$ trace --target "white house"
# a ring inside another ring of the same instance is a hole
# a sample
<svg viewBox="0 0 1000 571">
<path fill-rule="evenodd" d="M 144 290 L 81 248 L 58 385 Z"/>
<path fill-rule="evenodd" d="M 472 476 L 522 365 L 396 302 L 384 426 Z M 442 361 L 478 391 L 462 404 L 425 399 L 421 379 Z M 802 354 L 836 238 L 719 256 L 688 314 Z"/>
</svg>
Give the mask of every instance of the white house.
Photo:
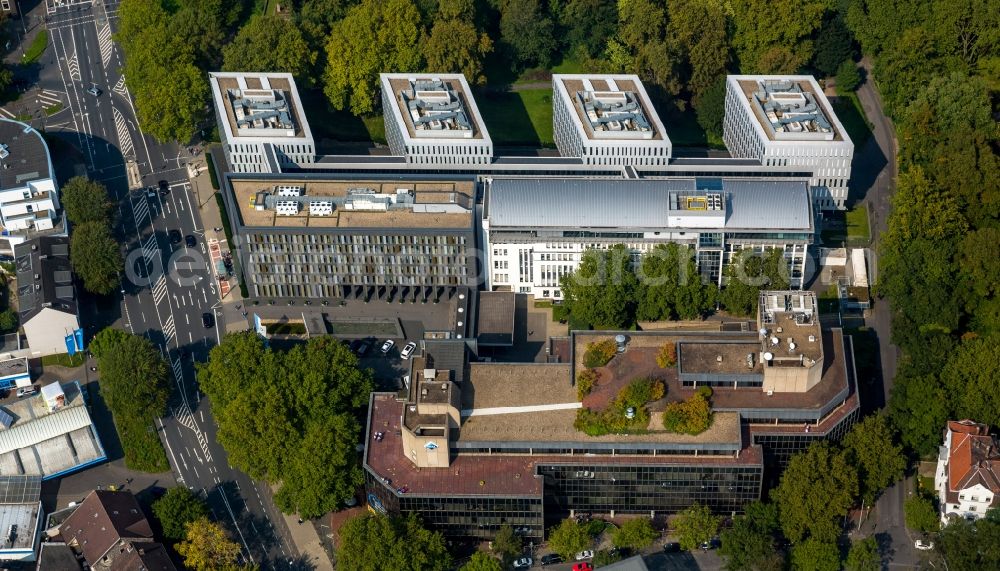
<svg viewBox="0 0 1000 571">
<path fill-rule="evenodd" d="M 51 158 L 46 144 L 40 133 L 27 124 L 0 117 L 0 226 L 0 247 L 10 252 L 14 246 L 30 238 L 37 232 L 49 232 L 57 227 L 59 203 Z"/>
<path fill-rule="evenodd" d="M 831 105 L 813 76 L 799 75 L 732 75 L 727 78 L 723 139 L 733 157 L 757 159 L 762 165 L 779 167 L 798 166 L 810 174 L 810 184 L 813 188 L 813 198 L 818 208 L 826 210 L 845 208 L 854 149 L 853 142 L 834 113 Z"/>
<path fill-rule="evenodd" d="M 244 173 L 280 172 L 282 168 L 316 161 L 315 143 L 304 113 L 294 79 L 289 73 L 255 73 L 215 72 L 209 74 L 219 131 L 226 157 L 233 172 Z"/>
<path fill-rule="evenodd" d="M 1000 493 L 1000 450 L 996 439 L 989 435 L 988 426 L 968 420 L 948 422 L 944 435 L 944 444 L 940 447 L 935 479 L 935 487 L 939 497 L 942 522 L 946 523 L 953 518 L 962 517 L 973 520 L 982 518 L 989 509 L 1000 506 L 997 498 Z"/>
</svg>

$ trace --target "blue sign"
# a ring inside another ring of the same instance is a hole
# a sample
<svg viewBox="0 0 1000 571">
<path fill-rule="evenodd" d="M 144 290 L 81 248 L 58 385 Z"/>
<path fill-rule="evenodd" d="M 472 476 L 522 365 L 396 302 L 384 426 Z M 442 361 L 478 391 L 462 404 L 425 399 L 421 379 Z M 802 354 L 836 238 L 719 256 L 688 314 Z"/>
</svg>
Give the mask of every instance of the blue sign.
<svg viewBox="0 0 1000 571">
<path fill-rule="evenodd" d="M 67 349 L 68 355 L 73 356 L 77 351 L 76 340 L 75 335 L 71 334 L 66 336 L 65 337 L 65 342 Z"/>
<path fill-rule="evenodd" d="M 84 343 L 83 330 L 79 328 L 74 331 L 74 335 L 76 343 L 77 350 L 82 351 L 84 350 Z"/>
<path fill-rule="evenodd" d="M 439 447 L 438 446 L 435 442 L 431 441 L 425 444 L 424 447 L 429 450 L 435 450 Z"/>
<path fill-rule="evenodd" d="M 377 513 L 384 515 L 387 513 L 385 508 L 380 499 L 373 493 L 369 493 L 367 497 L 369 509 Z"/>
</svg>

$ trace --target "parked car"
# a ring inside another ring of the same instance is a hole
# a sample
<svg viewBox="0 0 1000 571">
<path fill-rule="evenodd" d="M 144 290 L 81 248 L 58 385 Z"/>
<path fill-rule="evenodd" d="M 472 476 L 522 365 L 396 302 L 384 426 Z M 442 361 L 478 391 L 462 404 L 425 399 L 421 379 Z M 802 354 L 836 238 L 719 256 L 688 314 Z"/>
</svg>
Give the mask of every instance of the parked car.
<svg viewBox="0 0 1000 571">
<path fill-rule="evenodd" d="M 102 92 L 100 89 L 95 86 L 90 87 L 92 88 L 87 89 L 87 92 L 96 97 L 100 96 Z"/>
<path fill-rule="evenodd" d="M 4 254 L 0 254 L 0 262 L 10 262 L 14 261 L 14 257 L 10 255 Z"/>
<path fill-rule="evenodd" d="M 409 359 L 415 350 L 417 346 L 415 342 L 410 342 L 405 345 L 400 354 L 403 360 Z"/>
<path fill-rule="evenodd" d="M 921 539 L 917 539 L 914 543 L 915 549 L 920 550 L 931 550 L 934 546 L 934 542 L 928 541 Z"/>
<path fill-rule="evenodd" d="M 194 236 L 189 234 L 185 238 L 185 242 L 186 246 L 190 248 L 194 248 L 197 244 L 196 239 Z"/>
<path fill-rule="evenodd" d="M 590 550 L 585 550 L 576 554 L 575 559 L 578 561 L 582 561 L 588 559 L 592 559 L 594 556 L 594 551 Z"/>
<path fill-rule="evenodd" d="M 593 571 L 593 566 L 588 562 L 581 562 L 573 565 L 572 571 Z"/>
<path fill-rule="evenodd" d="M 159 180 L 158 185 L 159 191 L 161 195 L 167 195 L 170 191 L 169 183 L 165 180 Z"/>
<path fill-rule="evenodd" d="M 33 385 L 29 385 L 31 386 L 17 388 L 16 397 L 20 398 L 33 395 L 37 393 L 37 388 Z"/>
<path fill-rule="evenodd" d="M 547 554 L 542 556 L 540 561 L 542 566 L 552 565 L 553 564 L 562 563 L 563 561 L 562 557 L 558 554 Z"/>
<path fill-rule="evenodd" d="M 385 341 L 382 345 L 380 350 L 382 354 L 386 355 L 390 352 L 394 345 L 394 341 L 390 339 Z"/>
<path fill-rule="evenodd" d="M 513 569 L 526 569 L 530 568 L 533 564 L 533 560 L 529 557 L 523 557 L 518 559 L 513 562 Z"/>
<path fill-rule="evenodd" d="M 373 345 L 374 339 L 367 338 L 361 340 L 357 352 L 357 356 L 365 356 L 369 351 Z"/>
<path fill-rule="evenodd" d="M 360 347 L 363 340 L 357 339 L 349 342 L 349 347 L 350 351 L 358 356 Z"/>
<path fill-rule="evenodd" d="M 182 236 L 179 230 L 173 229 L 168 232 L 169 239 L 171 244 L 179 244 L 182 240 Z"/>
<path fill-rule="evenodd" d="M 667 542 L 663 548 L 664 552 L 669 553 L 675 553 L 681 551 L 680 544 L 677 542 Z"/>
<path fill-rule="evenodd" d="M 212 328 L 214 325 L 214 316 L 211 312 L 207 312 L 202 314 L 202 321 L 205 328 Z"/>
<path fill-rule="evenodd" d="M 721 546 L 721 541 L 717 536 L 707 541 L 705 541 L 700 544 L 700 548 L 703 550 L 707 550 L 714 549 Z"/>
</svg>

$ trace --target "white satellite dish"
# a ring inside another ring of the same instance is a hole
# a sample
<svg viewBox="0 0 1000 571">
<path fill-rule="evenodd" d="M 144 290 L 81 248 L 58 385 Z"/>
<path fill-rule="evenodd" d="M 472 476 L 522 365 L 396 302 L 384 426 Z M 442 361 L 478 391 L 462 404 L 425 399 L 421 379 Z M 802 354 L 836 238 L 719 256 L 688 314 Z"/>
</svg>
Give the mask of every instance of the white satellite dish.
<svg viewBox="0 0 1000 571">
<path fill-rule="evenodd" d="M 777 337 L 773 336 L 771 338 L 771 344 L 775 346 L 776 346 L 779 344 L 779 340 Z"/>
<path fill-rule="evenodd" d="M 773 358 L 773 354 L 770 352 L 765 352 L 763 355 L 764 360 L 769 361 L 771 361 Z"/>
</svg>

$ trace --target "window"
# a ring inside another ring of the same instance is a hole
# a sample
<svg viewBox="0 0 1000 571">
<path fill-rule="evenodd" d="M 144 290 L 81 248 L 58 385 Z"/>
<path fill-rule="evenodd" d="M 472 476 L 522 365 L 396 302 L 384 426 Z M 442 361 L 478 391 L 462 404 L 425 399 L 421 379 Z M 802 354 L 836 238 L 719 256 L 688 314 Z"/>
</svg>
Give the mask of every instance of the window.
<svg viewBox="0 0 1000 571">
<path fill-rule="evenodd" d="M 971 501 L 976 502 L 980 501 L 979 500 L 977 496 L 972 496 L 971 499 Z"/>
</svg>

